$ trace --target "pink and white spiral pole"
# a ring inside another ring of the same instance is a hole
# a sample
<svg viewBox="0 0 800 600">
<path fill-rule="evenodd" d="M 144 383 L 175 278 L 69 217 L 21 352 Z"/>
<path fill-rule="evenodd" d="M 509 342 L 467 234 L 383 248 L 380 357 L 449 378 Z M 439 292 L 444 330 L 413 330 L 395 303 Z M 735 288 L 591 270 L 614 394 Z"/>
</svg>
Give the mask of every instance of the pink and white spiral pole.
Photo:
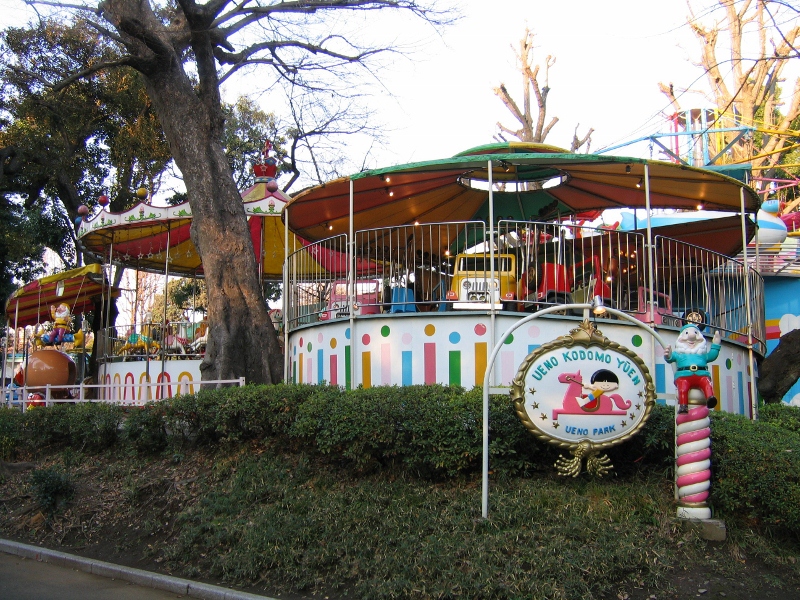
<svg viewBox="0 0 800 600">
<path fill-rule="evenodd" d="M 676 482 L 678 505 L 677 514 L 679 518 L 707 520 L 711 518 L 711 511 L 706 501 L 709 495 L 711 475 L 711 447 L 709 411 L 704 402 L 701 406 L 692 405 L 687 414 L 678 414 L 676 421 Z"/>
</svg>

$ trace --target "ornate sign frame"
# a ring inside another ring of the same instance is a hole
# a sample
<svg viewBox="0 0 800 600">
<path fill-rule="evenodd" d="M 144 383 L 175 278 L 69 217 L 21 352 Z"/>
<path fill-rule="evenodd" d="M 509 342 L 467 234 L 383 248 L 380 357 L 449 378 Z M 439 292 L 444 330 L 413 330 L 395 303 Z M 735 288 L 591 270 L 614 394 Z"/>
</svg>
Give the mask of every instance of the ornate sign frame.
<svg viewBox="0 0 800 600">
<path fill-rule="evenodd" d="M 569 333 L 541 346 L 526 356 L 513 379 L 510 392 L 517 414 L 527 429 L 540 440 L 571 451 L 573 458 L 560 457 L 555 465 L 560 475 L 576 476 L 581 472 L 583 459 L 586 459 L 586 470 L 598 476 L 608 473 L 613 467 L 607 455 L 597 456 L 601 451 L 628 440 L 640 431 L 649 417 L 655 402 L 655 387 L 648 368 L 640 357 L 629 349 L 607 338 L 587 319 Z M 543 391 L 533 400 L 537 392 L 532 383 L 544 381 L 551 372 L 561 371 L 557 374 L 558 382 L 568 385 L 561 401 L 558 393 L 554 394 Z M 568 362 L 575 365 L 608 366 L 595 372 L 590 387 L 584 384 L 580 370 L 575 373 L 564 372 Z M 628 396 L 637 396 L 639 400 L 627 400 L 620 395 L 608 393 L 618 388 Z M 560 415 L 572 422 L 558 432 Z M 593 427 L 589 425 L 594 417 L 596 423 L 599 416 L 601 424 Z M 601 383 L 595 383 L 595 376 L 605 380 Z M 526 379 L 531 385 L 526 391 Z M 533 410 L 545 411 L 534 415 Z M 546 412 L 551 409 L 552 419 Z M 582 393 L 585 388 L 589 394 Z"/>
</svg>

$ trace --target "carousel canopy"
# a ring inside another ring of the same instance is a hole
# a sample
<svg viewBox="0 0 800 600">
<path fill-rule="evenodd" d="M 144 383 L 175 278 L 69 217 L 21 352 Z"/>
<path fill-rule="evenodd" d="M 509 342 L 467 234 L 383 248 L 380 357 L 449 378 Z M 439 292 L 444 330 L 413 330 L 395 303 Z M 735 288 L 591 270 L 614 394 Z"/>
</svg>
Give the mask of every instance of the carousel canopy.
<svg viewBox="0 0 800 600">
<path fill-rule="evenodd" d="M 170 274 L 186 276 L 203 276 L 201 258 L 190 238 L 192 215 L 191 208 L 187 202 L 172 207 L 157 207 L 143 203 L 121 213 L 114 214 L 104 211 L 81 223 L 78 232 L 79 242 L 83 248 L 103 260 L 117 262 L 138 270 L 164 273 L 166 269 Z M 257 183 L 241 194 L 256 256 L 261 256 L 261 276 L 268 279 L 281 279 L 284 259 L 285 231 L 279 214 L 289 199 L 265 178 L 261 178 Z M 293 235 L 289 235 L 290 251 L 302 250 L 307 243 Z M 322 273 L 326 270 L 312 259 L 303 262 L 310 273 Z"/>
<path fill-rule="evenodd" d="M 348 231 L 351 180 L 354 192 L 353 227 L 357 230 L 423 223 L 440 223 L 489 219 L 487 162 L 491 159 L 495 219 L 544 221 L 567 215 L 621 207 L 645 208 L 645 166 L 649 170 L 650 207 L 696 210 L 699 204 L 708 210 L 737 211 L 741 209 L 740 189 L 744 191 L 745 211 L 756 212 L 759 198 L 754 190 L 735 179 L 710 171 L 672 163 L 633 158 L 569 153 L 556 147 L 522 143 L 503 143 L 474 148 L 449 159 L 415 163 L 363 172 L 303 191 L 287 204 L 289 229 L 306 239 L 317 240 Z"/>
<path fill-rule="evenodd" d="M 104 278 L 101 265 L 93 264 L 83 267 L 45 277 L 29 283 L 15 291 L 8 300 L 6 306 L 6 317 L 10 325 L 25 326 L 32 325 L 51 320 L 50 306 L 57 304 L 66 303 L 73 315 L 93 310 L 95 297 L 107 295 L 110 289 Z M 118 297 L 120 293 L 118 289 L 114 288 L 110 290 L 114 297 Z"/>
</svg>

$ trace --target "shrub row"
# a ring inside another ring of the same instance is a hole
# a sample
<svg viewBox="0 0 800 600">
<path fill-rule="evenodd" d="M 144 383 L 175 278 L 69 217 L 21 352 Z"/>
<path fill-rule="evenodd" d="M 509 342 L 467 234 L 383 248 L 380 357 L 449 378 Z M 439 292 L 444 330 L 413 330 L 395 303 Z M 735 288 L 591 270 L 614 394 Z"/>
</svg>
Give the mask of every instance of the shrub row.
<svg viewBox="0 0 800 600">
<path fill-rule="evenodd" d="M 780 423 L 800 417 L 800 409 L 787 406 L 777 423 L 768 419 L 753 422 L 741 415 L 721 414 L 715 415 L 712 422 L 712 473 L 711 503 L 719 513 L 727 519 L 738 519 L 766 525 L 773 529 L 800 533 L 800 436 L 797 431 L 782 427 Z"/>
<path fill-rule="evenodd" d="M 188 445 L 229 445 L 268 439 L 288 449 L 305 452 L 362 472 L 399 468 L 420 477 L 441 478 L 479 472 L 482 458 L 482 391 L 441 386 L 381 387 L 345 391 L 335 386 L 275 385 L 209 390 L 131 409 L 105 404 L 62 405 L 20 413 L 0 410 L 0 451 L 9 456 L 14 447 L 51 448 L 69 447 L 93 453 L 120 444 L 145 454 Z M 712 505 L 727 518 L 743 518 L 800 533 L 800 407 L 764 406 L 759 422 L 723 413 L 713 415 Z M 520 423 L 507 396 L 490 397 L 490 467 L 497 476 L 524 475 L 543 468 L 549 472 L 560 451 L 535 439 Z M 608 452 L 618 473 L 645 465 L 672 476 L 674 433 L 673 409 L 657 406 L 640 435 Z"/>
<path fill-rule="evenodd" d="M 154 453 L 188 444 L 199 445 L 235 444 L 255 440 L 274 439 L 291 448 L 319 454 L 363 472 L 396 466 L 425 477 L 454 476 L 479 470 L 482 456 L 482 390 L 441 386 L 379 387 L 346 391 L 334 386 L 278 385 L 216 389 L 126 409 L 111 404 L 91 403 L 35 409 L 22 414 L 12 411 L 0 411 L 0 449 L 5 438 L 9 448 L 23 443 L 31 448 L 58 448 L 68 446 L 93 453 L 122 443 L 143 454 Z M 507 475 L 524 474 L 543 467 L 550 468 L 560 451 L 536 440 L 521 424 L 507 395 L 490 397 L 490 465 L 495 473 Z M 620 468 L 635 461 L 671 464 L 671 411 L 655 410 L 643 435 L 613 451 L 612 458 Z"/>
<path fill-rule="evenodd" d="M 116 404 L 96 403 L 82 403 L 78 404 L 60 404 L 47 408 L 34 408 L 23 413 L 10 409 L 0 409 L 0 447 L 3 451 L 3 458 L 11 458 L 16 448 L 22 444 L 30 449 L 71 447 L 77 450 L 89 452 L 98 452 L 113 446 L 120 440 L 120 430 L 125 414 L 122 408 Z"/>
</svg>

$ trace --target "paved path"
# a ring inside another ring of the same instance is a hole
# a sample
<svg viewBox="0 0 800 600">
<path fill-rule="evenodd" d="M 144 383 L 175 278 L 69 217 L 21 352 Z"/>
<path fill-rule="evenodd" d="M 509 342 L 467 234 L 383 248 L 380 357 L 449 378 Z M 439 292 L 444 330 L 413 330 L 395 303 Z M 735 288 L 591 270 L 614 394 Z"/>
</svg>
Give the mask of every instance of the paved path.
<svg viewBox="0 0 800 600">
<path fill-rule="evenodd" d="M 7 600 L 84 600 L 88 599 L 105 600 L 163 600 L 183 597 L 178 594 L 140 586 L 121 580 L 111 579 L 69 568 L 20 557 L 0 552 L 0 598 Z"/>
<path fill-rule="evenodd" d="M 0 539 L 0 600 L 162 600 L 187 597 L 208 600 L 273 600 L 266 597 L 131 568 L 20 543 Z"/>
</svg>

